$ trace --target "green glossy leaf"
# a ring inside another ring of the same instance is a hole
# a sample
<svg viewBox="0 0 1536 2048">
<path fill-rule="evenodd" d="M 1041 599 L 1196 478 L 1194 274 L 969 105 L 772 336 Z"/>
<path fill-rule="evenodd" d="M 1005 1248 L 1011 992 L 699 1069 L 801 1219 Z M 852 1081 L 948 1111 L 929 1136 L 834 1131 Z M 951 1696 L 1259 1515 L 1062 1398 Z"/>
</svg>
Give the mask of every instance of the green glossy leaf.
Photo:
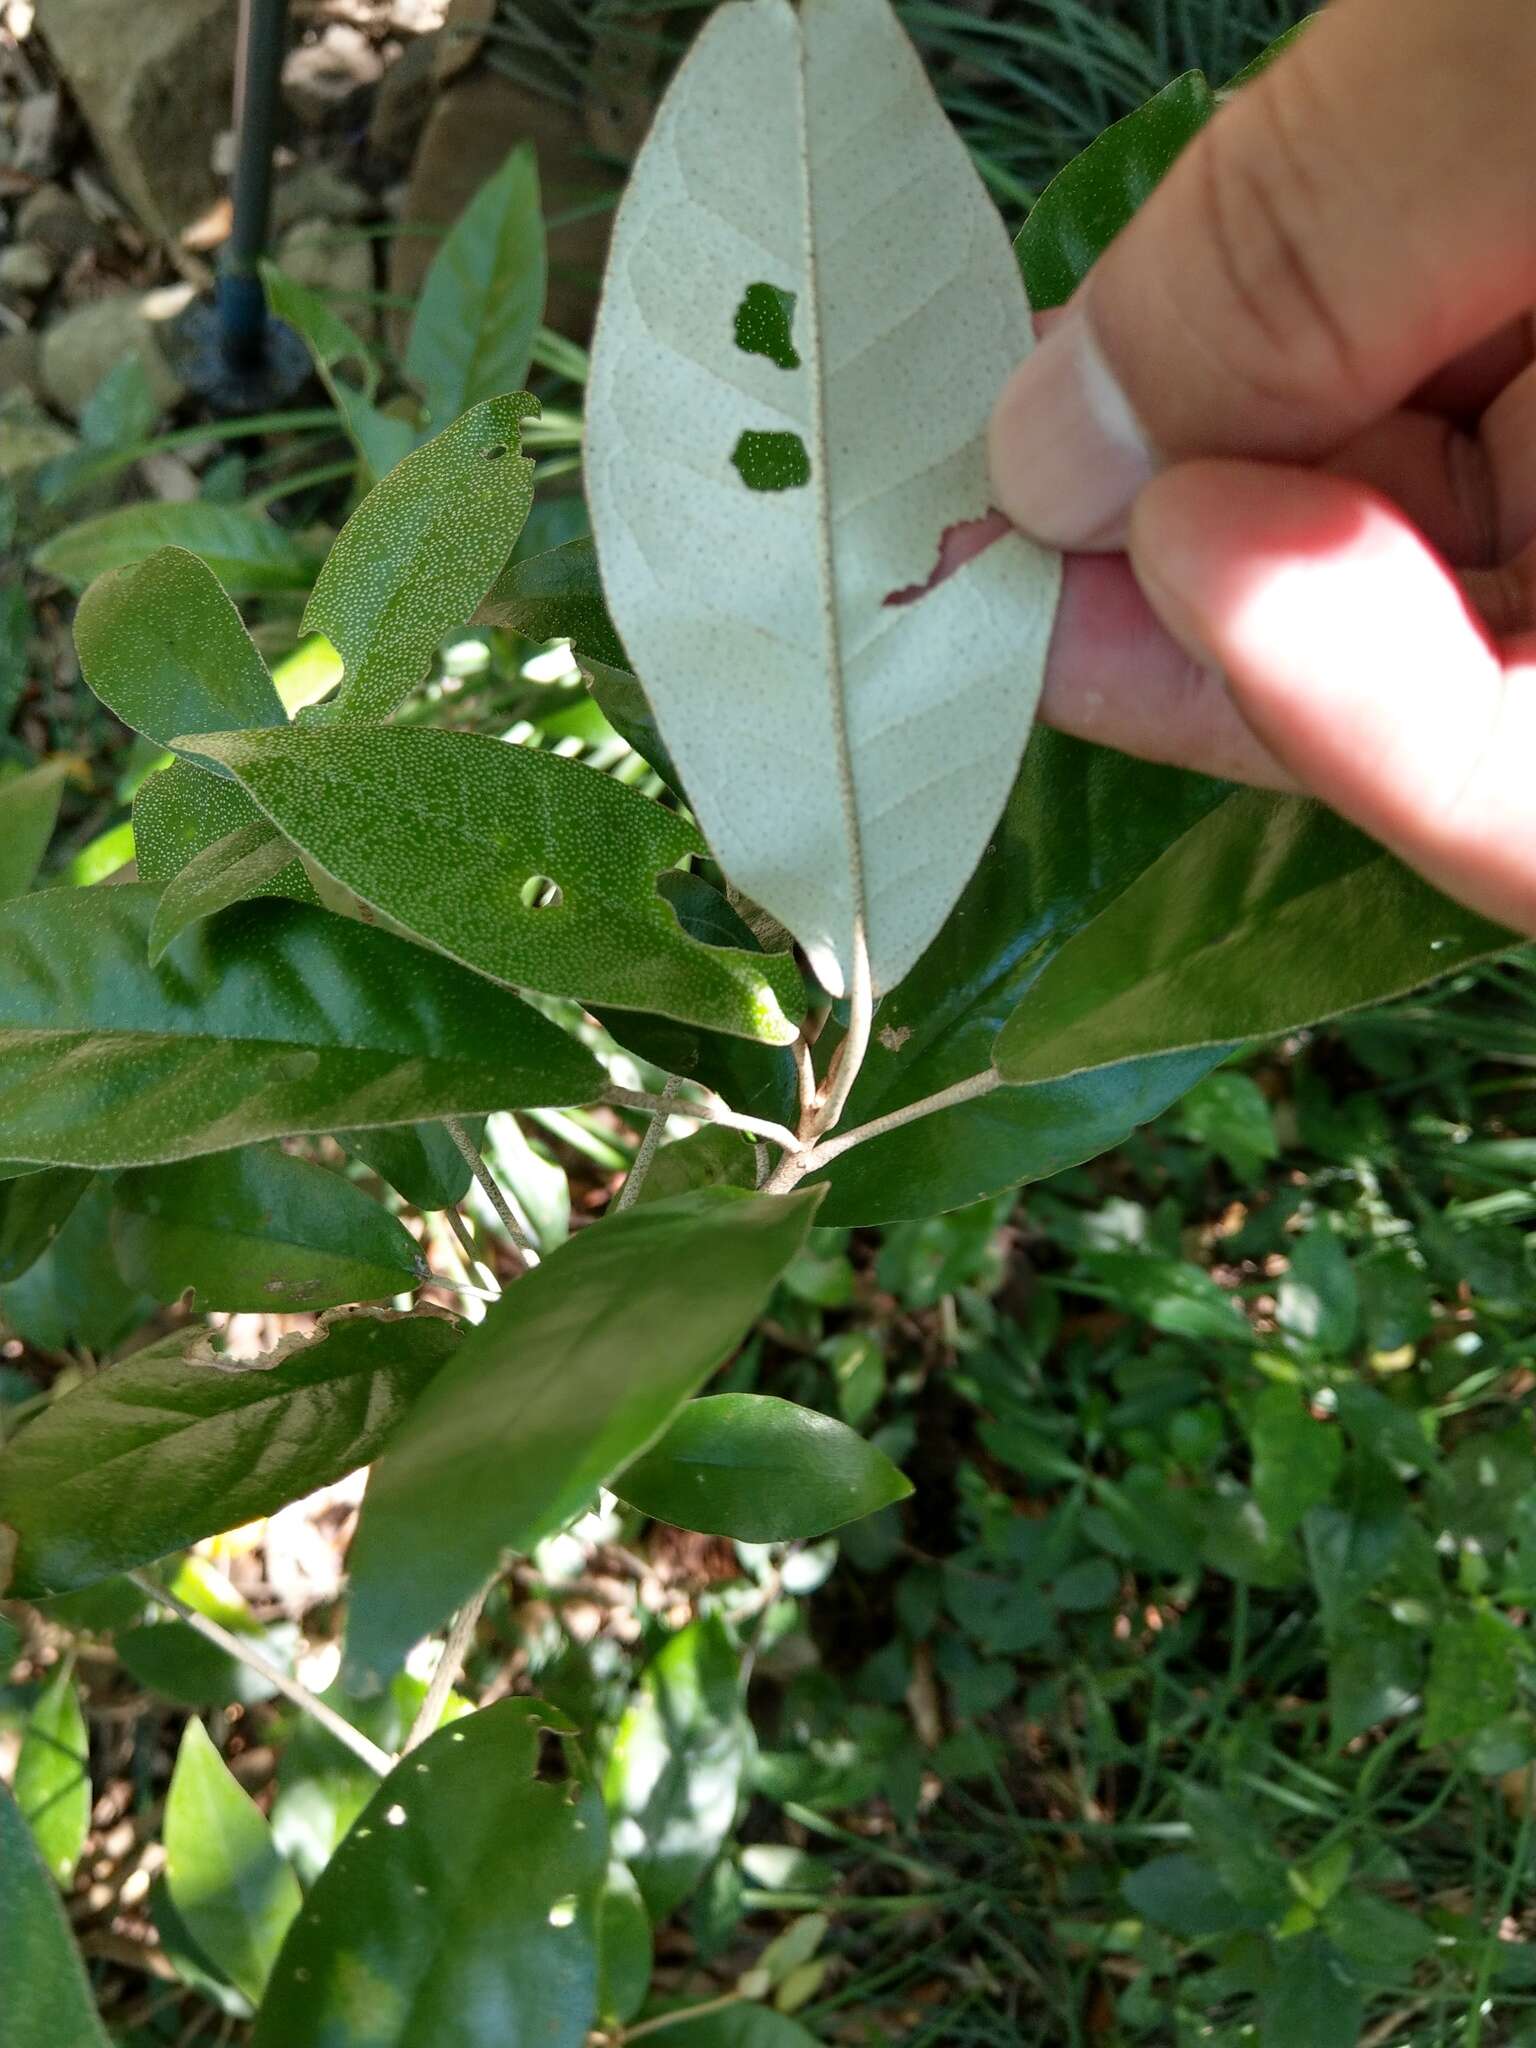
<svg viewBox="0 0 1536 2048">
<path fill-rule="evenodd" d="M 1415 1707 L 1423 1676 L 1424 1644 L 1420 1634 L 1380 1613 L 1368 1611 L 1354 1617 L 1345 1635 L 1330 1647 L 1328 1669 L 1328 1705 L 1333 1749 L 1339 1750 L 1376 1725 L 1401 1717 Z"/>
<path fill-rule="evenodd" d="M 734 1819 L 751 1738 L 742 1703 L 739 1657 L 719 1616 L 710 1615 L 677 1632 L 646 1668 L 634 1699 L 619 1724 L 607 1770 L 604 1790 L 613 1822 L 615 1851 L 629 1864 L 655 1923 L 673 1913 L 691 1893 L 726 1842 Z"/>
<path fill-rule="evenodd" d="M 162 892 L 149 935 L 148 949 L 151 965 L 156 964 L 176 938 L 191 926 L 241 902 L 273 897 L 318 904 L 319 899 L 293 846 L 262 816 L 258 816 L 193 854 Z"/>
<path fill-rule="evenodd" d="M 1490 1608 L 1446 1615 L 1436 1626 L 1431 1641 L 1421 1745 L 1426 1747 L 1475 1735 L 1509 1710 L 1515 1702 L 1521 1668 L 1528 1656 L 1521 1636 L 1503 1615 Z"/>
<path fill-rule="evenodd" d="M 658 2036 L 659 2048 L 819 2048 L 818 2039 L 797 2021 L 767 2006 L 739 2003 L 729 2009 L 670 2025 Z"/>
<path fill-rule="evenodd" d="M 1032 737 L 1021 774 L 980 866 L 942 932 L 907 979 L 881 1002 L 870 1051 L 844 1120 L 849 1128 L 927 1097 L 989 1068 L 996 1032 L 1060 949 L 1226 793 L 1227 784 L 1146 763 L 1039 728 Z M 1080 1162 L 1120 1142 L 1132 1127 L 1157 1115 L 1216 1063 L 1210 1053 L 1134 1062 L 1076 1081 L 995 1093 L 914 1123 L 856 1149 L 828 1171 L 827 1223 L 876 1223 L 954 1208 Z"/>
<path fill-rule="evenodd" d="M 686 820 L 582 763 L 475 734 L 418 728 L 376 726 L 209 736 L 188 744 L 230 768 L 271 819 L 318 867 L 402 929 L 495 981 L 586 1001 L 650 1010 L 780 1044 L 793 1039 L 804 996 L 792 957 L 705 946 L 690 938 L 655 886 L 658 874 L 703 845 Z M 540 878 L 554 880 L 559 901 L 523 900 Z"/>
<path fill-rule="evenodd" d="M 1065 303 L 1103 251 L 1169 169 L 1180 152 L 1210 117 L 1216 103 L 1203 73 L 1190 70 L 1145 104 L 1108 128 L 1047 185 L 1014 242 L 1031 304 L 1038 310 Z"/>
<path fill-rule="evenodd" d="M 297 1877 L 274 1846 L 267 1821 L 230 1772 L 200 1721 L 192 1718 L 184 1728 L 166 1803 L 164 1826 L 167 1882 L 172 1902 L 197 1945 L 251 2002 L 259 2001 L 289 1927 L 304 1905 Z"/>
<path fill-rule="evenodd" d="M 436 1733 L 385 1780 L 316 1884 L 282 1951 L 254 2032 L 252 2048 L 512 2048 L 583 2048 L 595 2016 L 598 1992 L 597 1911 L 608 1860 L 601 1803 L 593 1792 L 535 1779 L 541 1728 L 566 1726 L 539 1702 L 508 1698 Z"/>
<path fill-rule="evenodd" d="M 178 734 L 285 725 L 287 715 L 265 664 L 245 630 L 236 608 L 206 564 L 184 548 L 167 546 L 142 560 L 96 578 L 79 603 L 73 631 L 82 671 L 93 692 L 126 723 L 165 746 Z"/>
<path fill-rule="evenodd" d="M 887 0 L 842 0 L 826 7 L 734 7 L 713 12 L 661 103 L 616 217 L 587 393 L 585 483 L 612 621 L 645 683 L 710 846 L 733 881 L 799 937 L 823 986 L 841 994 L 865 962 L 876 991 L 896 985 L 945 923 L 1004 806 L 1033 717 L 1059 590 L 1060 559 L 990 517 L 984 430 L 1003 380 L 1034 344 L 1028 304 L 995 209 Z M 791 351 L 754 352 L 751 307 L 763 290 L 792 299 Z M 955 567 L 947 535 L 984 521 L 988 544 Z M 703 174 L 729 160 L 729 178 Z"/>
<path fill-rule="evenodd" d="M 1228 81 L 1226 91 L 1230 92 L 1241 88 L 1257 76 L 1293 45 L 1310 25 L 1314 16 L 1308 15 L 1290 26 Z"/>
<path fill-rule="evenodd" d="M 1083 1260 L 1082 1272 L 1096 1284 L 1106 1299 L 1168 1335 L 1199 1340 L 1253 1342 L 1253 1332 L 1236 1297 L 1221 1286 L 1207 1271 L 1186 1261 L 1133 1251 L 1089 1253 Z"/>
<path fill-rule="evenodd" d="M 19 775 L 0 782 L 0 901 L 23 894 L 31 887 L 47 850 L 58 814 L 64 786 L 71 765 L 66 759 L 49 760 Z"/>
<path fill-rule="evenodd" d="M 424 1211 L 447 1208 L 460 1202 L 468 1191 L 472 1177 L 471 1168 L 444 1125 L 436 1122 L 361 1131 L 346 1131 L 336 1134 L 347 1152 L 367 1165 L 411 1204 Z M 465 1129 L 472 1142 L 478 1144 L 483 1134 L 483 1118 L 466 1118 Z"/>
<path fill-rule="evenodd" d="M 167 1302 L 191 1289 L 194 1312 L 315 1310 L 412 1291 L 429 1273 L 419 1245 L 396 1219 L 347 1179 L 311 1161 L 290 1156 L 274 1146 L 256 1146 L 125 1174 L 115 1183 L 112 1239 L 123 1276 Z"/>
<path fill-rule="evenodd" d="M 188 502 L 137 503 L 95 516 L 67 529 L 35 552 L 34 562 L 44 572 L 80 590 L 104 573 L 132 564 L 166 546 L 187 550 L 207 565 L 232 598 L 309 589 L 320 561 L 311 544 L 262 515 L 201 499 Z"/>
<path fill-rule="evenodd" d="M 1180 1133 L 1195 1143 L 1208 1147 L 1224 1160 L 1236 1178 L 1248 1184 L 1259 1178 L 1266 1163 L 1280 1155 L 1271 1106 L 1252 1076 L 1227 1069 L 1213 1074 L 1197 1084 L 1178 1106 L 1177 1122 Z"/>
<path fill-rule="evenodd" d="M 1318 804 L 1243 789 L 1199 821 L 1059 953 L 1002 1028 L 994 1048 L 998 1071 L 1015 1085 L 1059 1078 L 1132 1058 L 1278 1034 L 1397 994 L 1513 943 L 1512 934 L 1449 902 L 1373 842 Z"/>
<path fill-rule="evenodd" d="M 588 655 L 579 662 L 587 688 L 608 723 L 675 793 L 684 794 L 682 779 L 653 714 L 648 697 L 639 681 L 622 668 L 610 667 Z"/>
<path fill-rule="evenodd" d="M 322 1317 L 313 1337 L 288 1336 L 266 1357 L 238 1365 L 218 1359 L 201 1329 L 182 1330 L 78 1385 L 8 1441 L 0 1455 L 0 1520 L 17 1532 L 14 1589 L 27 1597 L 78 1589 L 269 1513 L 375 1459 L 459 1344 L 461 1327 L 439 1316 L 365 1312 Z"/>
<path fill-rule="evenodd" d="M 499 576 L 479 608 L 478 622 L 507 628 L 537 642 L 567 639 L 576 657 L 590 656 L 611 669 L 628 672 L 629 660 L 609 618 L 599 578 L 595 545 L 587 535 L 541 553 L 513 562 Z"/>
<path fill-rule="evenodd" d="M 92 1802 L 88 1737 L 74 1679 L 73 1661 L 61 1664 L 34 1704 L 26 1720 L 12 1784 L 16 1802 L 33 1835 L 45 1865 L 63 1888 L 68 1889 L 88 1832 Z"/>
<path fill-rule="evenodd" d="M 365 498 L 340 532 L 322 568 L 304 613 L 302 631 L 324 633 L 344 660 L 344 681 L 324 712 L 340 721 L 381 719 L 423 680 L 444 633 L 468 621 L 511 551 L 532 504 L 533 462 L 520 452 L 520 422 L 538 413 L 537 400 L 520 393 L 488 399 L 399 463 Z"/>
<path fill-rule="evenodd" d="M 256 1705 L 276 1697 L 277 1688 L 246 1664 L 182 1621 L 161 1618 L 118 1634 L 114 1645 L 120 1664 L 139 1685 L 177 1706 L 199 1710 Z M 271 1662 L 291 1671 L 297 1631 L 281 1625 L 266 1632 L 254 1626 L 240 1631 Z"/>
<path fill-rule="evenodd" d="M 644 2005 L 653 1969 L 653 1942 L 650 1921 L 640 1889 L 627 1864 L 612 1862 L 609 1867 L 599 1907 L 599 1942 L 600 1980 L 597 2010 L 599 2018 L 611 2025 L 622 2025 L 635 2017 Z"/>
<path fill-rule="evenodd" d="M 598 1009 L 603 1022 L 621 1044 L 660 1069 L 709 1086 L 736 1110 L 794 1126 L 798 1117 L 798 1087 L 795 1058 L 790 1049 L 693 1027 L 672 1018 L 639 1012 Z M 722 893 L 697 874 L 673 869 L 661 875 L 656 886 L 687 935 L 706 945 L 761 956 L 763 950 L 754 932 Z"/>
<path fill-rule="evenodd" d="M 48 1244 L 16 1280 L 0 1285 L 0 1319 L 12 1333 L 45 1350 L 65 1350 L 77 1343 L 100 1355 L 128 1337 L 156 1307 L 151 1298 L 124 1282 L 106 1249 L 109 1239 L 111 1188 L 107 1179 L 97 1178 L 86 1186 Z"/>
<path fill-rule="evenodd" d="M 438 248 L 420 288 L 404 364 L 405 374 L 421 388 L 433 426 L 446 426 L 470 406 L 520 388 L 526 380 L 534 338 L 544 311 L 547 264 L 536 157 L 531 141 L 513 148 L 500 169 L 479 188 Z"/>
<path fill-rule="evenodd" d="M 379 381 L 379 366 L 368 347 L 323 296 L 301 285 L 270 263 L 263 263 L 261 272 L 271 313 L 298 332 L 309 349 L 319 375 L 354 444 L 374 477 L 383 476 L 408 454 L 419 438 L 408 421 L 381 410 L 373 401 Z M 349 364 L 360 373 L 362 389 L 338 372 Z"/>
<path fill-rule="evenodd" d="M 1366 1999 L 1336 1950 L 1318 1934 L 1309 1934 L 1276 1946 L 1275 1973 L 1260 1997 L 1260 2048 L 1358 2048 L 1364 2029 Z"/>
<path fill-rule="evenodd" d="M 717 1125 L 707 1125 L 687 1137 L 667 1144 L 658 1152 L 635 1200 L 641 1204 L 655 1202 L 699 1188 L 725 1186 L 751 1190 L 757 1185 L 756 1160 L 753 1144 L 739 1133 Z"/>
<path fill-rule="evenodd" d="M 6 2048 L 109 2048 L 54 1882 L 41 1860 L 34 1839 L 10 1792 L 0 1783 L 0 1924 L 6 1932 L 0 1943 L 0 2013 L 4 2014 Z"/>
<path fill-rule="evenodd" d="M 1300 1525 L 1307 1512 L 1330 1497 L 1343 1459 L 1343 1438 L 1338 1426 L 1314 1419 L 1302 1395 L 1293 1386 L 1273 1385 L 1263 1388 L 1255 1402 L 1249 1431 L 1253 1455 L 1252 1492 L 1273 1537 L 1282 1537 Z"/>
<path fill-rule="evenodd" d="M 621 1498 L 648 1516 L 681 1527 L 752 1543 L 773 1543 L 816 1537 L 907 1497 L 912 1486 L 885 1454 L 840 1421 L 775 1397 L 736 1393 L 695 1399 L 682 1409 L 657 1445 L 628 1467 L 616 1485 Z"/>
<path fill-rule="evenodd" d="M 90 1184 L 91 1173 L 72 1169 L 45 1170 L 0 1182 L 0 1284 L 12 1283 L 26 1273 L 48 1249 Z"/>
<path fill-rule="evenodd" d="M 812 1224 L 818 1196 L 763 1197 L 711 1189 L 621 1213 L 572 1239 L 495 1303 L 376 1467 L 351 1555 L 350 1662 L 361 1690 L 384 1680 L 412 1646 L 481 1583 L 504 1551 L 526 1553 L 582 1510 L 594 1494 L 657 1439 L 678 1410 L 740 1340 Z"/>
<path fill-rule="evenodd" d="M 0 1155 L 92 1166 L 153 1164 L 279 1135 L 481 1111 L 528 1102 L 567 1103 L 592 1097 L 601 1078 L 590 1056 L 538 1013 L 477 977 L 400 939 L 316 910 L 279 902 L 244 905 L 184 934 L 153 969 L 145 957 L 155 894 L 140 884 L 47 893 L 0 907 Z"/>
<path fill-rule="evenodd" d="M 1346 1356 L 1356 1340 L 1359 1322 L 1359 1291 L 1351 1262 L 1338 1235 L 1323 1221 L 1289 1245 L 1289 1270 L 1281 1281 L 1277 1296 L 1277 1322 L 1290 1336 L 1332 1357 Z"/>
</svg>

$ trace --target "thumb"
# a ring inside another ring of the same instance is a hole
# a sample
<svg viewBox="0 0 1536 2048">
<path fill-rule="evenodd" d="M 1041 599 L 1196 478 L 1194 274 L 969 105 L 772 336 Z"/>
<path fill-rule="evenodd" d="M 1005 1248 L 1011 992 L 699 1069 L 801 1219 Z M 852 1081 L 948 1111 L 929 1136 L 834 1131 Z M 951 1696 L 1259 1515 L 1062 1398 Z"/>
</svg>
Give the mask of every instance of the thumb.
<svg viewBox="0 0 1536 2048">
<path fill-rule="evenodd" d="M 1531 145 L 1529 82 L 1536 67 L 1536 11 L 1527 0 L 1483 0 L 1470 12 L 1438 0 L 1336 0 L 1296 44 L 1219 111 L 1100 260 L 1064 315 L 1006 386 L 991 425 L 991 465 L 999 505 L 1020 528 L 1057 547 L 1120 546 L 1130 500 L 1160 465 L 1193 456 L 1243 456 L 1306 462 L 1324 455 L 1406 398 L 1427 376 L 1530 306 L 1536 292 L 1536 154 Z"/>
</svg>

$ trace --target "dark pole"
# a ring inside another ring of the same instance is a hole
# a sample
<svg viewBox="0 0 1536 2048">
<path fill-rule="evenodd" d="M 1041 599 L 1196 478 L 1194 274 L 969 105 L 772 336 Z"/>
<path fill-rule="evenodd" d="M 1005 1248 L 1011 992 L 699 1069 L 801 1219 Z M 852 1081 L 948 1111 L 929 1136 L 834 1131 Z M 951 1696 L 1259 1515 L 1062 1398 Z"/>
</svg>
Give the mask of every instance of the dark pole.
<svg viewBox="0 0 1536 2048">
<path fill-rule="evenodd" d="M 249 372 L 262 362 L 267 348 L 267 315 L 258 264 L 266 248 L 280 80 L 286 39 L 288 0 L 241 0 L 235 88 L 236 159 L 233 182 L 233 223 L 218 279 L 218 307 L 222 353 L 231 370 Z"/>
</svg>

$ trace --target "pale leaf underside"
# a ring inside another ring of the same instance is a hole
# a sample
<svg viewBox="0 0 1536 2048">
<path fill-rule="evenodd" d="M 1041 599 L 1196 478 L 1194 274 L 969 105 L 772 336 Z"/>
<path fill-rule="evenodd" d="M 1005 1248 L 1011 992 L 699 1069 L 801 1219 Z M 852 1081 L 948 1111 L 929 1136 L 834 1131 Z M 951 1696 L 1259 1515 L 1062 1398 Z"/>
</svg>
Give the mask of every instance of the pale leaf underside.
<svg viewBox="0 0 1536 2048">
<path fill-rule="evenodd" d="M 989 514 L 983 429 L 1003 379 L 1032 344 L 1029 310 L 1002 225 L 884 0 L 747 0 L 718 9 L 668 93 L 619 210 L 589 389 L 587 476 L 606 594 L 709 839 L 733 881 L 798 935 L 823 981 L 839 991 L 853 980 L 862 937 L 877 990 L 897 982 L 936 933 L 985 847 L 1016 771 L 1039 691 L 1059 585 L 1059 560 L 1008 531 L 949 575 L 934 578 L 946 532 Z"/>
</svg>

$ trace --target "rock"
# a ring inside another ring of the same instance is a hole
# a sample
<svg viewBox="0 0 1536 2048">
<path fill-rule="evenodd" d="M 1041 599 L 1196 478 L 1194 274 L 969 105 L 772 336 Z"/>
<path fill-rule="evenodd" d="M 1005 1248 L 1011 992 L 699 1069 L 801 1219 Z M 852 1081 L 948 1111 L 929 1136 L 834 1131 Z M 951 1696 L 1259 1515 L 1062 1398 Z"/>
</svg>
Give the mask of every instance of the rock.
<svg viewBox="0 0 1536 2048">
<path fill-rule="evenodd" d="M 302 164 L 278 180 L 273 193 L 272 214 L 273 233 L 279 235 L 300 221 L 359 221 L 375 210 L 375 202 L 363 188 L 325 163 Z"/>
<path fill-rule="evenodd" d="M 315 41 L 299 45 L 289 53 L 281 72 L 284 101 L 295 118 L 311 130 L 351 127 L 360 117 L 368 95 L 383 74 L 383 58 L 360 30 L 345 23 L 332 22 Z"/>
<path fill-rule="evenodd" d="M 124 197 L 146 228 L 168 240 L 205 213 L 219 193 L 211 165 L 214 139 L 229 122 L 239 0 L 171 0 L 171 4 L 144 5 L 142 0 L 37 0 L 36 24 Z"/>
<path fill-rule="evenodd" d="M 59 162 L 59 139 L 61 112 L 60 96 L 55 92 L 39 92 L 24 98 L 16 112 L 10 166 L 15 171 L 31 176 L 49 177 L 57 170 Z"/>
<path fill-rule="evenodd" d="M 96 246 L 101 240 L 100 230 L 76 195 L 54 182 L 40 186 L 23 201 L 17 211 L 15 229 L 17 240 L 37 243 L 61 261 L 67 261 L 84 249 Z"/>
<path fill-rule="evenodd" d="M 349 324 L 363 331 L 372 321 L 373 309 L 359 296 L 375 289 L 371 243 L 325 220 L 304 220 L 289 228 L 276 249 L 277 266 L 300 284 L 316 291 L 339 295 L 338 311 Z"/>
<path fill-rule="evenodd" d="M 55 257 L 39 243 L 31 241 L 19 241 L 0 250 L 0 286 L 10 291 L 32 296 L 40 295 L 48 289 L 56 274 L 57 264 Z"/>
<path fill-rule="evenodd" d="M 28 329 L 17 333 L 0 333 L 0 393 L 10 398 L 25 394 L 36 399 L 41 396 L 40 339 L 34 331 Z"/>
<path fill-rule="evenodd" d="M 44 332 L 41 374 L 49 400 L 62 412 L 75 419 L 104 377 L 125 358 L 136 354 L 143 364 L 151 393 L 160 411 L 171 409 L 186 393 L 172 368 L 157 332 L 185 308 L 193 294 L 191 285 L 175 285 L 141 293 L 124 293 L 79 307 Z"/>
<path fill-rule="evenodd" d="M 428 119 L 438 86 L 436 63 L 438 37 L 424 37 L 406 46 L 399 58 L 385 71 L 374 104 L 368 130 L 369 155 L 388 173 L 409 163 Z"/>
</svg>

